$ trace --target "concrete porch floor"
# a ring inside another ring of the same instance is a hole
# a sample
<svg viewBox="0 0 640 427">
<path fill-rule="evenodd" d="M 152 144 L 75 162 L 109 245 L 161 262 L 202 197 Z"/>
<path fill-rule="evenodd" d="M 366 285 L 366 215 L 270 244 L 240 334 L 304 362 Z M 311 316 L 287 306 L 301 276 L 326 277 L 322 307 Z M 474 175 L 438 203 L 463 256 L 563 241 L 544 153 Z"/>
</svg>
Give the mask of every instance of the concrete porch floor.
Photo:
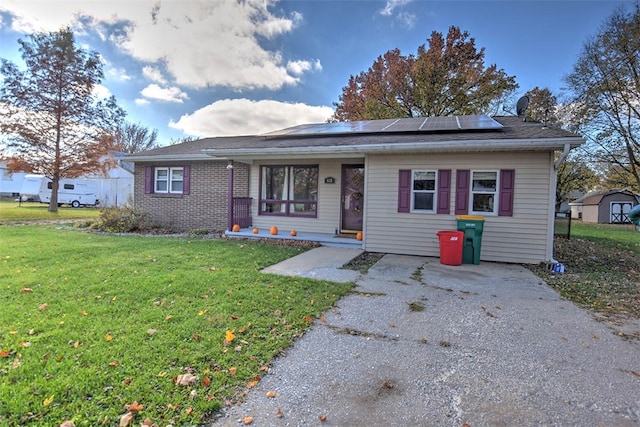
<svg viewBox="0 0 640 427">
<path fill-rule="evenodd" d="M 271 235 L 269 229 L 260 229 L 257 234 L 253 234 L 253 228 L 242 228 L 239 232 L 225 231 L 225 237 L 246 238 L 268 238 L 318 242 L 322 246 L 343 248 L 356 249 L 363 249 L 363 241 L 359 241 L 355 238 L 342 237 L 338 237 L 333 234 L 327 233 L 297 232 L 297 236 L 290 236 L 290 230 L 279 230 L 278 235 Z"/>
</svg>

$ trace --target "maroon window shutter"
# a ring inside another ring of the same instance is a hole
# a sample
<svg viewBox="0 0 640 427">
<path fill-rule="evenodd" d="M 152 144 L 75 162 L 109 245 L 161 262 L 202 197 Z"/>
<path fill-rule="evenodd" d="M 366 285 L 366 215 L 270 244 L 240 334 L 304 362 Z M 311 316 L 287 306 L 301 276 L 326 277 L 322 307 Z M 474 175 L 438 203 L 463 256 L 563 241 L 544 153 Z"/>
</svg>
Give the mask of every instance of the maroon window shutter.
<svg viewBox="0 0 640 427">
<path fill-rule="evenodd" d="M 513 216 L 514 189 L 515 181 L 515 170 L 511 169 L 505 169 L 500 171 L 500 186 L 498 216 Z"/>
<path fill-rule="evenodd" d="M 144 193 L 147 194 L 152 193 L 153 183 L 153 167 L 149 166 L 145 166 L 145 170 L 144 189 Z"/>
<path fill-rule="evenodd" d="M 438 183 L 437 206 L 437 214 L 450 214 L 450 198 L 451 176 L 451 170 L 438 170 Z"/>
<path fill-rule="evenodd" d="M 470 170 L 456 170 L 456 190 L 455 213 L 457 215 L 461 215 L 468 214 L 469 208 L 470 177 Z"/>
<path fill-rule="evenodd" d="M 190 167 L 191 166 L 187 165 L 183 167 L 183 194 L 188 195 L 190 192 Z"/>
<path fill-rule="evenodd" d="M 411 170 L 399 170 L 398 198 L 398 207 L 397 211 L 402 213 L 406 213 L 410 212 L 411 182 Z"/>
</svg>

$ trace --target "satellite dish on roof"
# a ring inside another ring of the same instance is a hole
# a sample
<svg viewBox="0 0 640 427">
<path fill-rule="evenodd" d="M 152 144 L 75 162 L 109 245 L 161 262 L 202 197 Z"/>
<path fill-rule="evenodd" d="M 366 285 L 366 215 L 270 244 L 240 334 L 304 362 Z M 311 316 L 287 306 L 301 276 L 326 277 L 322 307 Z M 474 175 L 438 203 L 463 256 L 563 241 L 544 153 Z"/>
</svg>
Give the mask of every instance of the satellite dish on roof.
<svg viewBox="0 0 640 427">
<path fill-rule="evenodd" d="M 523 117 L 523 121 L 526 121 L 526 110 L 528 106 L 530 101 L 528 96 L 525 95 L 520 98 L 517 102 L 517 113 L 518 117 Z"/>
</svg>

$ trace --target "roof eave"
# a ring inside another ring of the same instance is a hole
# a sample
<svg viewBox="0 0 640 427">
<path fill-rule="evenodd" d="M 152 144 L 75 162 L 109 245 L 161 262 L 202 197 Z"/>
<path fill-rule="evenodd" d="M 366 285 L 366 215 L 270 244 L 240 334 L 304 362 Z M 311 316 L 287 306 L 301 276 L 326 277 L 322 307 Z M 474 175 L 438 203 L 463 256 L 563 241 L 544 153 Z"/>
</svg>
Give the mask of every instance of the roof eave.
<svg viewBox="0 0 640 427">
<path fill-rule="evenodd" d="M 248 157 L 262 158 L 313 157 L 323 157 L 336 156 L 355 157 L 367 154 L 447 153 L 466 152 L 526 151 L 549 151 L 562 150 L 567 143 L 574 149 L 584 143 L 584 139 L 576 137 L 571 138 L 516 140 L 478 140 L 456 141 L 396 143 L 366 144 L 335 146 L 277 147 L 261 148 L 206 149 L 202 151 L 210 156 L 227 158 Z"/>
<path fill-rule="evenodd" d="M 166 161 L 212 161 L 211 155 L 200 153 L 196 153 L 194 154 L 188 154 L 178 155 L 174 154 L 152 155 L 147 155 L 139 156 L 133 155 L 122 158 L 135 163 Z M 227 160 L 222 158 L 218 160 Z"/>
</svg>

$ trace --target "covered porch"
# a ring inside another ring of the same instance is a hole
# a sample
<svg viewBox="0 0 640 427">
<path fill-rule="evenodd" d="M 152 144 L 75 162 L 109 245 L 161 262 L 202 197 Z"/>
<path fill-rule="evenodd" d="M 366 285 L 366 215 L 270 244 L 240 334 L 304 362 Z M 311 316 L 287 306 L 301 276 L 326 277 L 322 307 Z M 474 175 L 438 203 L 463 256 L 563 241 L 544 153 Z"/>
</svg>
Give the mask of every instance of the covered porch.
<svg viewBox="0 0 640 427">
<path fill-rule="evenodd" d="M 298 232 L 296 236 L 290 236 L 291 230 L 279 230 L 277 235 L 270 234 L 270 229 L 258 229 L 258 233 L 253 233 L 253 228 L 250 227 L 246 228 L 241 228 L 239 232 L 225 231 L 225 236 L 230 238 L 281 239 L 316 242 L 323 246 L 344 248 L 357 249 L 363 249 L 363 245 L 364 241 L 356 240 L 355 234 L 351 237 L 341 234 L 337 235 L 328 233 Z"/>
</svg>

